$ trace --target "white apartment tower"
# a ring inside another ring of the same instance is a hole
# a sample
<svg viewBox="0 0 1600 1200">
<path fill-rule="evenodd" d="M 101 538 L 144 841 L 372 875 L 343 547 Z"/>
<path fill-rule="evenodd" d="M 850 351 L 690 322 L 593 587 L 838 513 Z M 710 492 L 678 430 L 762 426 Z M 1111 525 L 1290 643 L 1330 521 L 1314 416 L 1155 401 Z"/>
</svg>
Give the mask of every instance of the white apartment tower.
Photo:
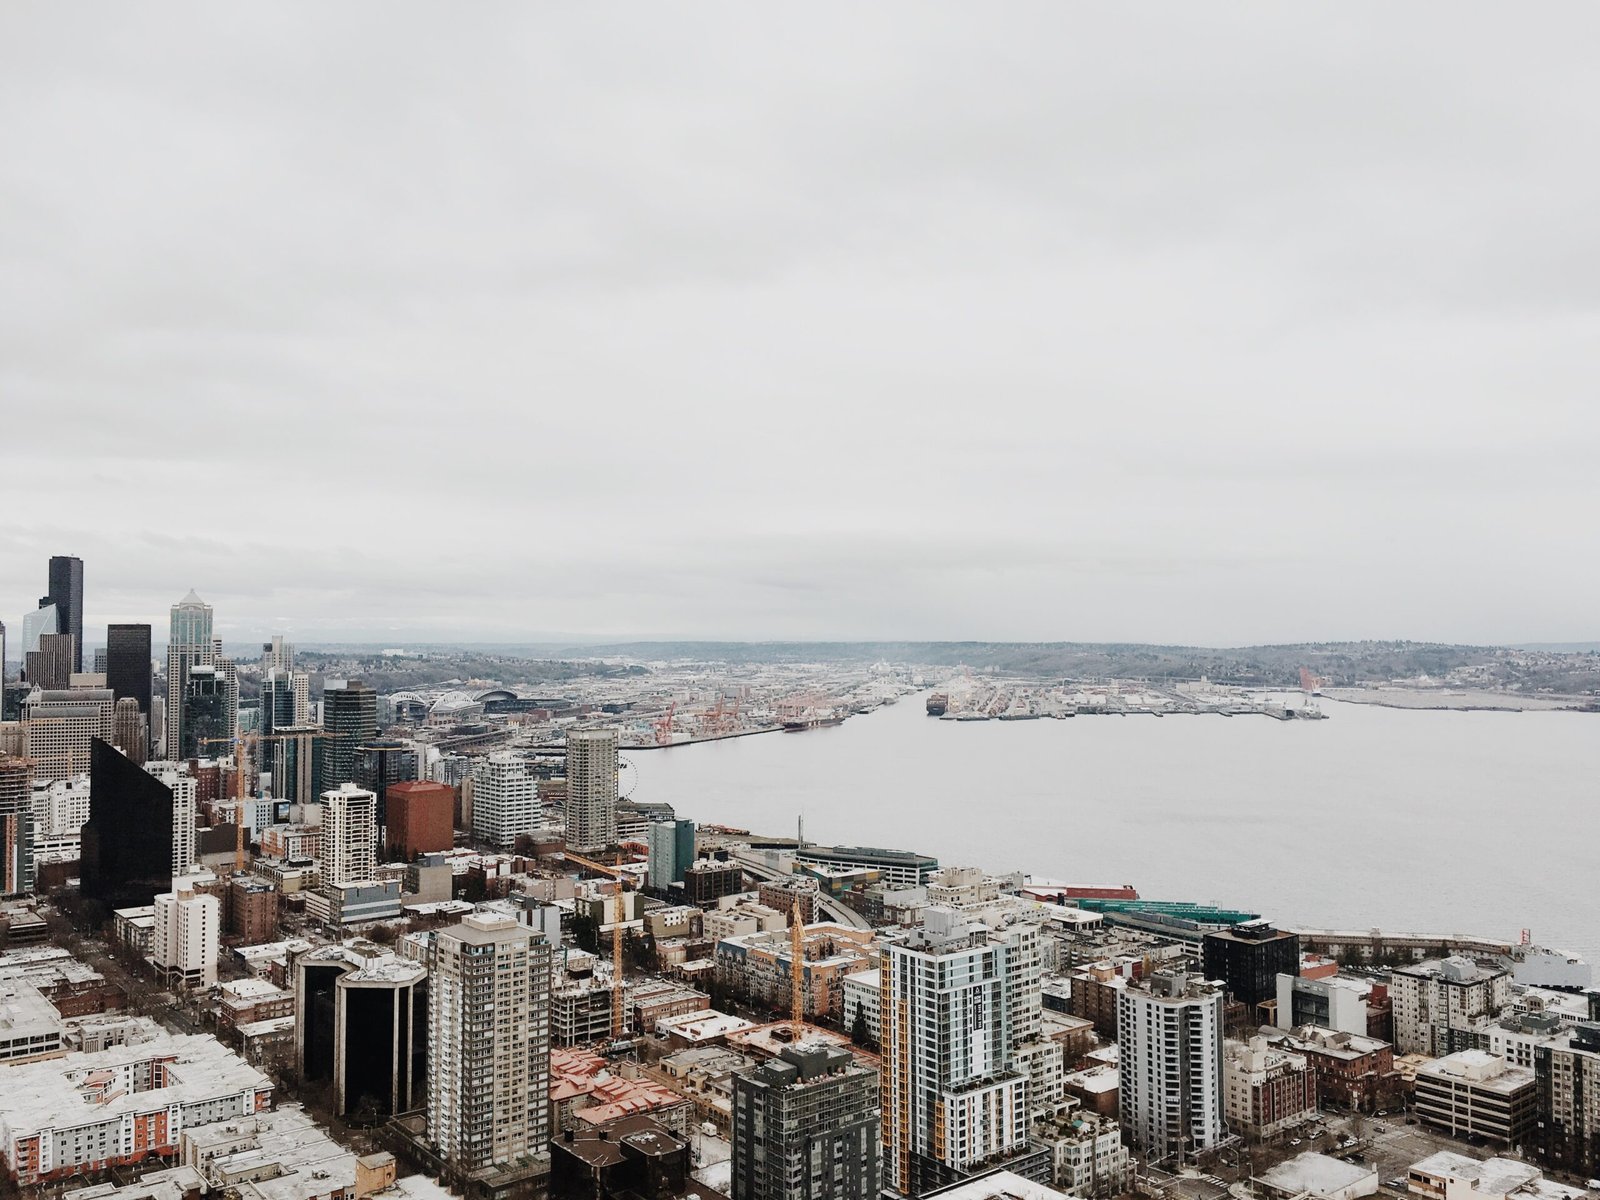
<svg viewBox="0 0 1600 1200">
<path fill-rule="evenodd" d="M 180 881 L 175 883 L 173 891 L 156 895 L 154 902 L 151 960 L 172 983 L 192 989 L 208 988 L 216 983 L 220 938 L 221 907 L 216 896 L 197 893 Z"/>
<path fill-rule="evenodd" d="M 319 856 L 324 884 L 334 887 L 370 885 L 376 881 L 377 853 L 377 798 L 375 793 L 351 783 L 345 783 L 321 794 L 322 809 Z"/>
<path fill-rule="evenodd" d="M 616 812 L 618 797 L 618 737 L 616 729 L 569 731 L 567 738 L 567 784 L 565 808 L 565 838 L 568 846 L 581 852 L 604 849 L 617 841 Z"/>
<path fill-rule="evenodd" d="M 1224 985 L 1195 975 L 1159 972 L 1146 979 L 1130 983 L 1118 997 L 1118 1041 L 1120 1056 L 1120 1121 L 1132 1145 L 1154 1162 L 1183 1161 L 1194 1153 L 1217 1145 L 1225 1135 L 1222 1078 L 1224 1010 Z"/>
<path fill-rule="evenodd" d="M 464 1174 L 544 1153 L 549 1136 L 549 993 L 551 949 L 544 937 L 510 917 L 477 912 L 433 936 L 428 953 L 428 1040 L 426 1098 L 427 1134 L 454 1171 Z"/>
<path fill-rule="evenodd" d="M 1013 1063 L 1013 973 L 1024 969 L 1015 945 L 953 909 L 929 908 L 923 928 L 889 947 L 882 963 L 880 1026 L 884 1061 L 882 1104 L 885 1184 L 906 1195 L 918 1194 L 939 1177 L 941 1167 L 958 1170 L 1026 1148 L 1026 1075 Z"/>
<path fill-rule="evenodd" d="M 172 827 L 173 832 L 171 872 L 174 879 L 190 873 L 195 866 L 197 855 L 197 804 L 198 782 L 181 764 L 163 761 L 147 763 L 144 768 L 169 789 L 172 795 L 173 810 Z"/>
<path fill-rule="evenodd" d="M 473 836 L 501 848 L 511 847 L 519 834 L 531 832 L 539 823 L 539 807 L 535 782 L 524 760 L 511 753 L 502 752 L 475 759 L 472 766 L 470 826 Z"/>
</svg>

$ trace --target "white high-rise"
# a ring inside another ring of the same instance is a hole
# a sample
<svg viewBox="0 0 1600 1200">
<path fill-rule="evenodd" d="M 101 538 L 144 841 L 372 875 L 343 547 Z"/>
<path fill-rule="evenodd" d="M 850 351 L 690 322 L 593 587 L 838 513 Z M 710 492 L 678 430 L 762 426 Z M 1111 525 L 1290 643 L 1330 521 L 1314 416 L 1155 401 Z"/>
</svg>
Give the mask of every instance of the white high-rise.
<svg viewBox="0 0 1600 1200">
<path fill-rule="evenodd" d="M 1026 939 L 1012 940 L 953 909 L 929 908 L 922 928 L 888 947 L 882 965 L 880 1024 L 884 1057 L 883 1126 L 885 1184 L 904 1194 L 920 1194 L 947 1169 L 964 1170 L 976 1163 L 1024 1150 L 1027 1136 L 1027 1076 L 1013 1064 L 1018 975 L 1036 970 L 1022 954 Z"/>
<path fill-rule="evenodd" d="M 470 823 L 473 836 L 497 847 L 511 847 L 518 835 L 531 832 L 538 825 L 539 811 L 535 782 L 524 760 L 511 753 L 502 752 L 475 759 L 472 766 L 471 811 Z"/>
<path fill-rule="evenodd" d="M 215 896 L 197 893 L 179 881 L 171 892 L 159 894 L 154 898 L 154 920 L 151 959 L 171 982 L 190 988 L 210 987 L 217 982 L 217 962 L 220 945 L 220 903 Z"/>
<path fill-rule="evenodd" d="M 618 799 L 618 735 L 615 729 L 570 730 L 566 739 L 566 760 L 565 839 L 568 846 L 581 852 L 599 850 L 615 844 L 617 837 L 616 810 Z"/>
<path fill-rule="evenodd" d="M 146 763 L 146 770 L 157 778 L 171 791 L 173 804 L 171 873 L 174 879 L 190 873 L 196 863 L 197 847 L 197 805 L 198 783 L 194 776 L 189 774 L 182 764 L 166 761 Z"/>
<path fill-rule="evenodd" d="M 1225 986 L 1197 975 L 1160 972 L 1124 987 L 1118 999 L 1118 1029 L 1121 1124 L 1133 1147 L 1153 1162 L 1183 1161 L 1195 1153 L 1217 1145 L 1225 1135 L 1222 1072 Z"/>
<path fill-rule="evenodd" d="M 377 798 L 375 793 L 351 783 L 345 783 L 338 788 L 322 793 L 320 860 L 324 885 L 344 887 L 369 885 L 375 882 L 377 861 Z"/>
<path fill-rule="evenodd" d="M 508 916 L 475 913 L 433 936 L 426 956 L 428 969 L 427 1135 L 456 1173 L 464 1174 L 546 1153 L 549 1136 L 549 993 L 551 949 L 544 937 Z"/>
</svg>

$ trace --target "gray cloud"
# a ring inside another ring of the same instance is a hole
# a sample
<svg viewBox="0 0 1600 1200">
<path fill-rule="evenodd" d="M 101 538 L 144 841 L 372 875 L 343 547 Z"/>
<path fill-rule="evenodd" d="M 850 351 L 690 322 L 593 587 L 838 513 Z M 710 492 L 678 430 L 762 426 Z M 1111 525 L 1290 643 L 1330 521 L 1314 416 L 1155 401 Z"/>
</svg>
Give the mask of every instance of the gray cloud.
<svg viewBox="0 0 1600 1200">
<path fill-rule="evenodd" d="M 191 585 L 212 601 L 229 636 L 506 637 L 561 634 L 1087 638 L 1231 642 L 1350 636 L 1557 640 L 1589 636 L 1600 569 L 1585 552 L 1600 424 L 1594 410 L 1600 246 L 1595 9 L 1570 3 L 1517 12 L 1489 5 L 815 6 L 798 15 L 734 5 L 600 7 L 160 4 L 96 12 L 21 2 L 0 11 L 0 377 L 9 526 L 0 533 L 0 609 L 15 618 L 42 589 L 44 556 L 72 551 L 88 560 L 89 620 L 156 619 Z"/>
</svg>

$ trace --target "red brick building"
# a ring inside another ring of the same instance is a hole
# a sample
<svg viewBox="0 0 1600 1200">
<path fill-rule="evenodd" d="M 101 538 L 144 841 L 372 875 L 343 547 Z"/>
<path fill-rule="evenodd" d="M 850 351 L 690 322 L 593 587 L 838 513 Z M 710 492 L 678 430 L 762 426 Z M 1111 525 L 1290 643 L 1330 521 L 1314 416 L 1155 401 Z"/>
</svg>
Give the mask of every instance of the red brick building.
<svg viewBox="0 0 1600 1200">
<path fill-rule="evenodd" d="M 386 845 L 389 859 L 410 862 L 421 854 L 450 850 L 453 846 L 455 798 L 454 788 L 442 783 L 423 781 L 409 781 L 389 785 L 386 794 Z"/>
<path fill-rule="evenodd" d="M 236 878 L 230 882 L 228 900 L 228 933 L 242 944 L 249 945 L 271 942 L 276 938 L 278 918 L 278 893 L 276 887 L 268 881 L 254 878 L 242 879 Z"/>
</svg>

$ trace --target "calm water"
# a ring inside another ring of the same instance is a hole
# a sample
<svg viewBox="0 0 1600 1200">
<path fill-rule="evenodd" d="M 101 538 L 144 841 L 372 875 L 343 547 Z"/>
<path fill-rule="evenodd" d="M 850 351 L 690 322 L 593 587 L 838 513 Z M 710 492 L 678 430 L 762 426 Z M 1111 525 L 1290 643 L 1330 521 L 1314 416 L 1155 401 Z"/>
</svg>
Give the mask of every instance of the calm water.
<svg viewBox="0 0 1600 1200">
<path fill-rule="evenodd" d="M 1326 722 L 1280 722 L 1261 717 L 1080 717 L 1069 720 L 958 723 L 929 719 L 920 695 L 834 728 L 628 753 L 639 769 L 637 799 L 670 801 L 683 816 L 771 833 L 789 832 L 802 812 L 808 840 L 889 846 L 931 853 L 947 865 L 973 865 L 1087 882 L 1132 883 L 1145 898 L 1187 899 L 1247 907 L 1278 921 L 1329 927 L 1472 933 L 1512 939 L 1526 926 L 1539 944 L 1572 949 L 1600 966 L 1600 717 L 1593 714 L 1412 712 L 1324 701 Z"/>
</svg>

